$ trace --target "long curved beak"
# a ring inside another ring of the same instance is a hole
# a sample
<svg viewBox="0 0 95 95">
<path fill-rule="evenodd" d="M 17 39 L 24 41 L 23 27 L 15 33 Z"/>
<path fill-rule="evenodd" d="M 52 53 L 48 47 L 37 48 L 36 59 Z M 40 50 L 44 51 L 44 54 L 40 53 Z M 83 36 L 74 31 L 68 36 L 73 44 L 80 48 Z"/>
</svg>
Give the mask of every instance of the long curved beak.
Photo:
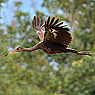
<svg viewBox="0 0 95 95">
<path fill-rule="evenodd" d="M 4 57 L 6 57 L 6 56 L 11 54 L 17 52 L 17 50 L 14 50 L 6 54 L 5 55 Z"/>
</svg>

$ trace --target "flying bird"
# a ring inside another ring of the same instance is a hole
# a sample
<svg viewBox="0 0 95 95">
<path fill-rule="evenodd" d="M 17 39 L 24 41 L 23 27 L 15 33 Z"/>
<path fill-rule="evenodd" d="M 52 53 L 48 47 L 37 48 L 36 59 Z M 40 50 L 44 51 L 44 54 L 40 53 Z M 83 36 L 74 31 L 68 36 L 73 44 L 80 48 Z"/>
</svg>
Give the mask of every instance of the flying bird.
<svg viewBox="0 0 95 95">
<path fill-rule="evenodd" d="M 72 41 L 72 37 L 69 31 L 69 28 L 65 27 L 67 26 L 63 26 L 63 22 L 59 22 L 59 19 L 56 19 L 56 21 L 54 16 L 51 20 L 51 17 L 49 16 L 47 20 L 46 20 L 44 24 L 44 20 L 39 18 L 39 15 L 38 17 L 34 16 L 34 18 L 32 22 L 32 25 L 33 27 L 40 39 L 40 42 L 36 44 L 36 45 L 30 48 L 17 47 L 16 49 L 10 52 L 5 55 L 6 56 L 15 52 L 22 52 L 26 51 L 29 52 L 34 51 L 38 49 L 42 49 L 45 52 L 49 54 L 65 53 L 74 53 L 80 55 L 87 55 L 92 56 L 92 54 L 89 54 L 91 53 L 85 51 L 79 52 L 77 50 L 73 49 L 67 48 L 71 42 Z"/>
</svg>

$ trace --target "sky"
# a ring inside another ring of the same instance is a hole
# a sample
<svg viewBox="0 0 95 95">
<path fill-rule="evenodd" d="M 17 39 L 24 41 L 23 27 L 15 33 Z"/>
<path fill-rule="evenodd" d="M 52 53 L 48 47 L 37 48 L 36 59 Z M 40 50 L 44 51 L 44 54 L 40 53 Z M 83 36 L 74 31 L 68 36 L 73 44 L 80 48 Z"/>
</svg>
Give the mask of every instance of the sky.
<svg viewBox="0 0 95 95">
<path fill-rule="evenodd" d="M 13 14 L 16 9 L 14 6 L 14 3 L 17 1 L 22 1 L 23 4 L 22 5 L 20 8 L 21 11 L 25 12 L 29 12 L 31 19 L 35 16 L 35 12 L 34 8 L 35 6 L 36 10 L 40 10 L 41 11 L 46 12 L 46 8 L 42 8 L 41 5 L 43 2 L 43 0 L 8 0 L 8 2 L 3 4 L 2 3 L 3 7 L 1 10 L 1 15 L 2 19 L 0 21 L 3 23 L 10 24 L 11 22 L 11 20 L 15 19 L 13 18 Z M 36 6 L 33 5 L 36 4 Z"/>
<path fill-rule="evenodd" d="M 16 19 L 12 16 L 14 16 L 14 12 L 16 9 L 16 7 L 14 7 L 15 2 L 17 1 L 21 1 L 22 3 L 21 8 L 20 6 L 20 10 L 24 12 L 28 12 L 30 14 L 30 18 L 33 19 L 33 18 L 36 14 L 35 13 L 35 9 L 43 12 L 47 14 L 47 9 L 43 7 L 41 7 L 41 5 L 43 2 L 43 0 L 8 0 L 8 2 L 2 4 L 3 8 L 1 10 L 0 14 L 2 18 L 0 19 L 0 23 L 4 23 L 8 25 L 10 25 L 12 20 Z M 6 31 L 4 32 L 6 35 L 7 31 L 7 30 L 5 26 L 1 26 L 1 28 L 2 28 Z"/>
</svg>

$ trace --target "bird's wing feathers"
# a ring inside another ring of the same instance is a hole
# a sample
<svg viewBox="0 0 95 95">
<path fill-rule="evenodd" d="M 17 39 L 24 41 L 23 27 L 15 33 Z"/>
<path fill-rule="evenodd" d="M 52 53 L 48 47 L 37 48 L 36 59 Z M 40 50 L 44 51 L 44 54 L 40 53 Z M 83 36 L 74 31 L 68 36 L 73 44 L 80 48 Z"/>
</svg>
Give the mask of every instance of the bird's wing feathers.
<svg viewBox="0 0 95 95">
<path fill-rule="evenodd" d="M 64 26 L 59 26 L 63 24 L 63 22 L 58 23 L 59 21 L 59 20 L 58 18 L 55 22 L 55 18 L 54 16 L 50 22 L 50 16 L 47 21 L 45 23 L 45 30 L 44 41 L 50 40 L 51 41 L 65 45 L 67 48 L 71 42 L 72 38 L 70 32 L 69 34 L 69 29 Z"/>
<path fill-rule="evenodd" d="M 44 21 L 44 20 L 39 18 L 38 16 L 37 19 L 35 15 L 34 18 L 32 22 L 32 25 L 33 27 L 40 39 L 42 42 L 44 40 L 45 28 L 43 27 Z"/>
<path fill-rule="evenodd" d="M 64 30 L 61 30 L 53 33 L 54 37 L 53 42 L 55 42 L 65 45 L 67 48 L 71 42 L 71 38 L 72 40 L 71 35 L 69 32 L 65 32 Z"/>
<path fill-rule="evenodd" d="M 45 25 L 44 22 L 44 20 L 39 18 L 39 17 L 34 16 L 34 18 L 32 24 L 32 25 L 39 37 L 41 41 L 48 41 L 46 40 L 61 44 L 65 45 L 67 48 L 71 42 L 72 38 L 70 33 L 68 31 L 70 30 L 64 26 L 62 26 L 63 22 L 58 23 L 59 21 L 59 19 L 55 20 L 55 17 L 53 17 L 50 21 L 50 17 L 49 16 L 48 20 L 45 21 Z"/>
</svg>

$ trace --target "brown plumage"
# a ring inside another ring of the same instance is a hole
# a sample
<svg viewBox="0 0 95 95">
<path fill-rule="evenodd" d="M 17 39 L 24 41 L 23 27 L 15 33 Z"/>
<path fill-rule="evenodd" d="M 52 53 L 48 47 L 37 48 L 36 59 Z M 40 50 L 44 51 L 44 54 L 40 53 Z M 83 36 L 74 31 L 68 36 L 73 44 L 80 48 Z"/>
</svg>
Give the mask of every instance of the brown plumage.
<svg viewBox="0 0 95 95">
<path fill-rule="evenodd" d="M 39 18 L 39 17 L 34 16 L 34 18 L 32 24 L 33 27 L 40 39 L 40 42 L 33 47 L 31 48 L 25 48 L 19 47 L 14 50 L 11 52 L 5 55 L 6 56 L 12 53 L 17 52 L 29 51 L 29 52 L 39 49 L 41 49 L 49 54 L 64 53 L 75 53 L 81 55 L 87 55 L 92 56 L 92 55 L 85 51 L 80 52 L 76 51 L 78 50 L 72 49 L 67 48 L 71 42 L 72 40 L 71 34 L 69 32 L 69 28 L 66 28 L 68 27 L 61 25 L 64 23 L 62 22 L 59 23 L 59 19 L 55 20 L 55 17 L 53 17 L 50 21 L 50 17 L 47 17 L 49 18 L 45 21 L 45 25 L 44 22 L 44 20 Z"/>
</svg>

